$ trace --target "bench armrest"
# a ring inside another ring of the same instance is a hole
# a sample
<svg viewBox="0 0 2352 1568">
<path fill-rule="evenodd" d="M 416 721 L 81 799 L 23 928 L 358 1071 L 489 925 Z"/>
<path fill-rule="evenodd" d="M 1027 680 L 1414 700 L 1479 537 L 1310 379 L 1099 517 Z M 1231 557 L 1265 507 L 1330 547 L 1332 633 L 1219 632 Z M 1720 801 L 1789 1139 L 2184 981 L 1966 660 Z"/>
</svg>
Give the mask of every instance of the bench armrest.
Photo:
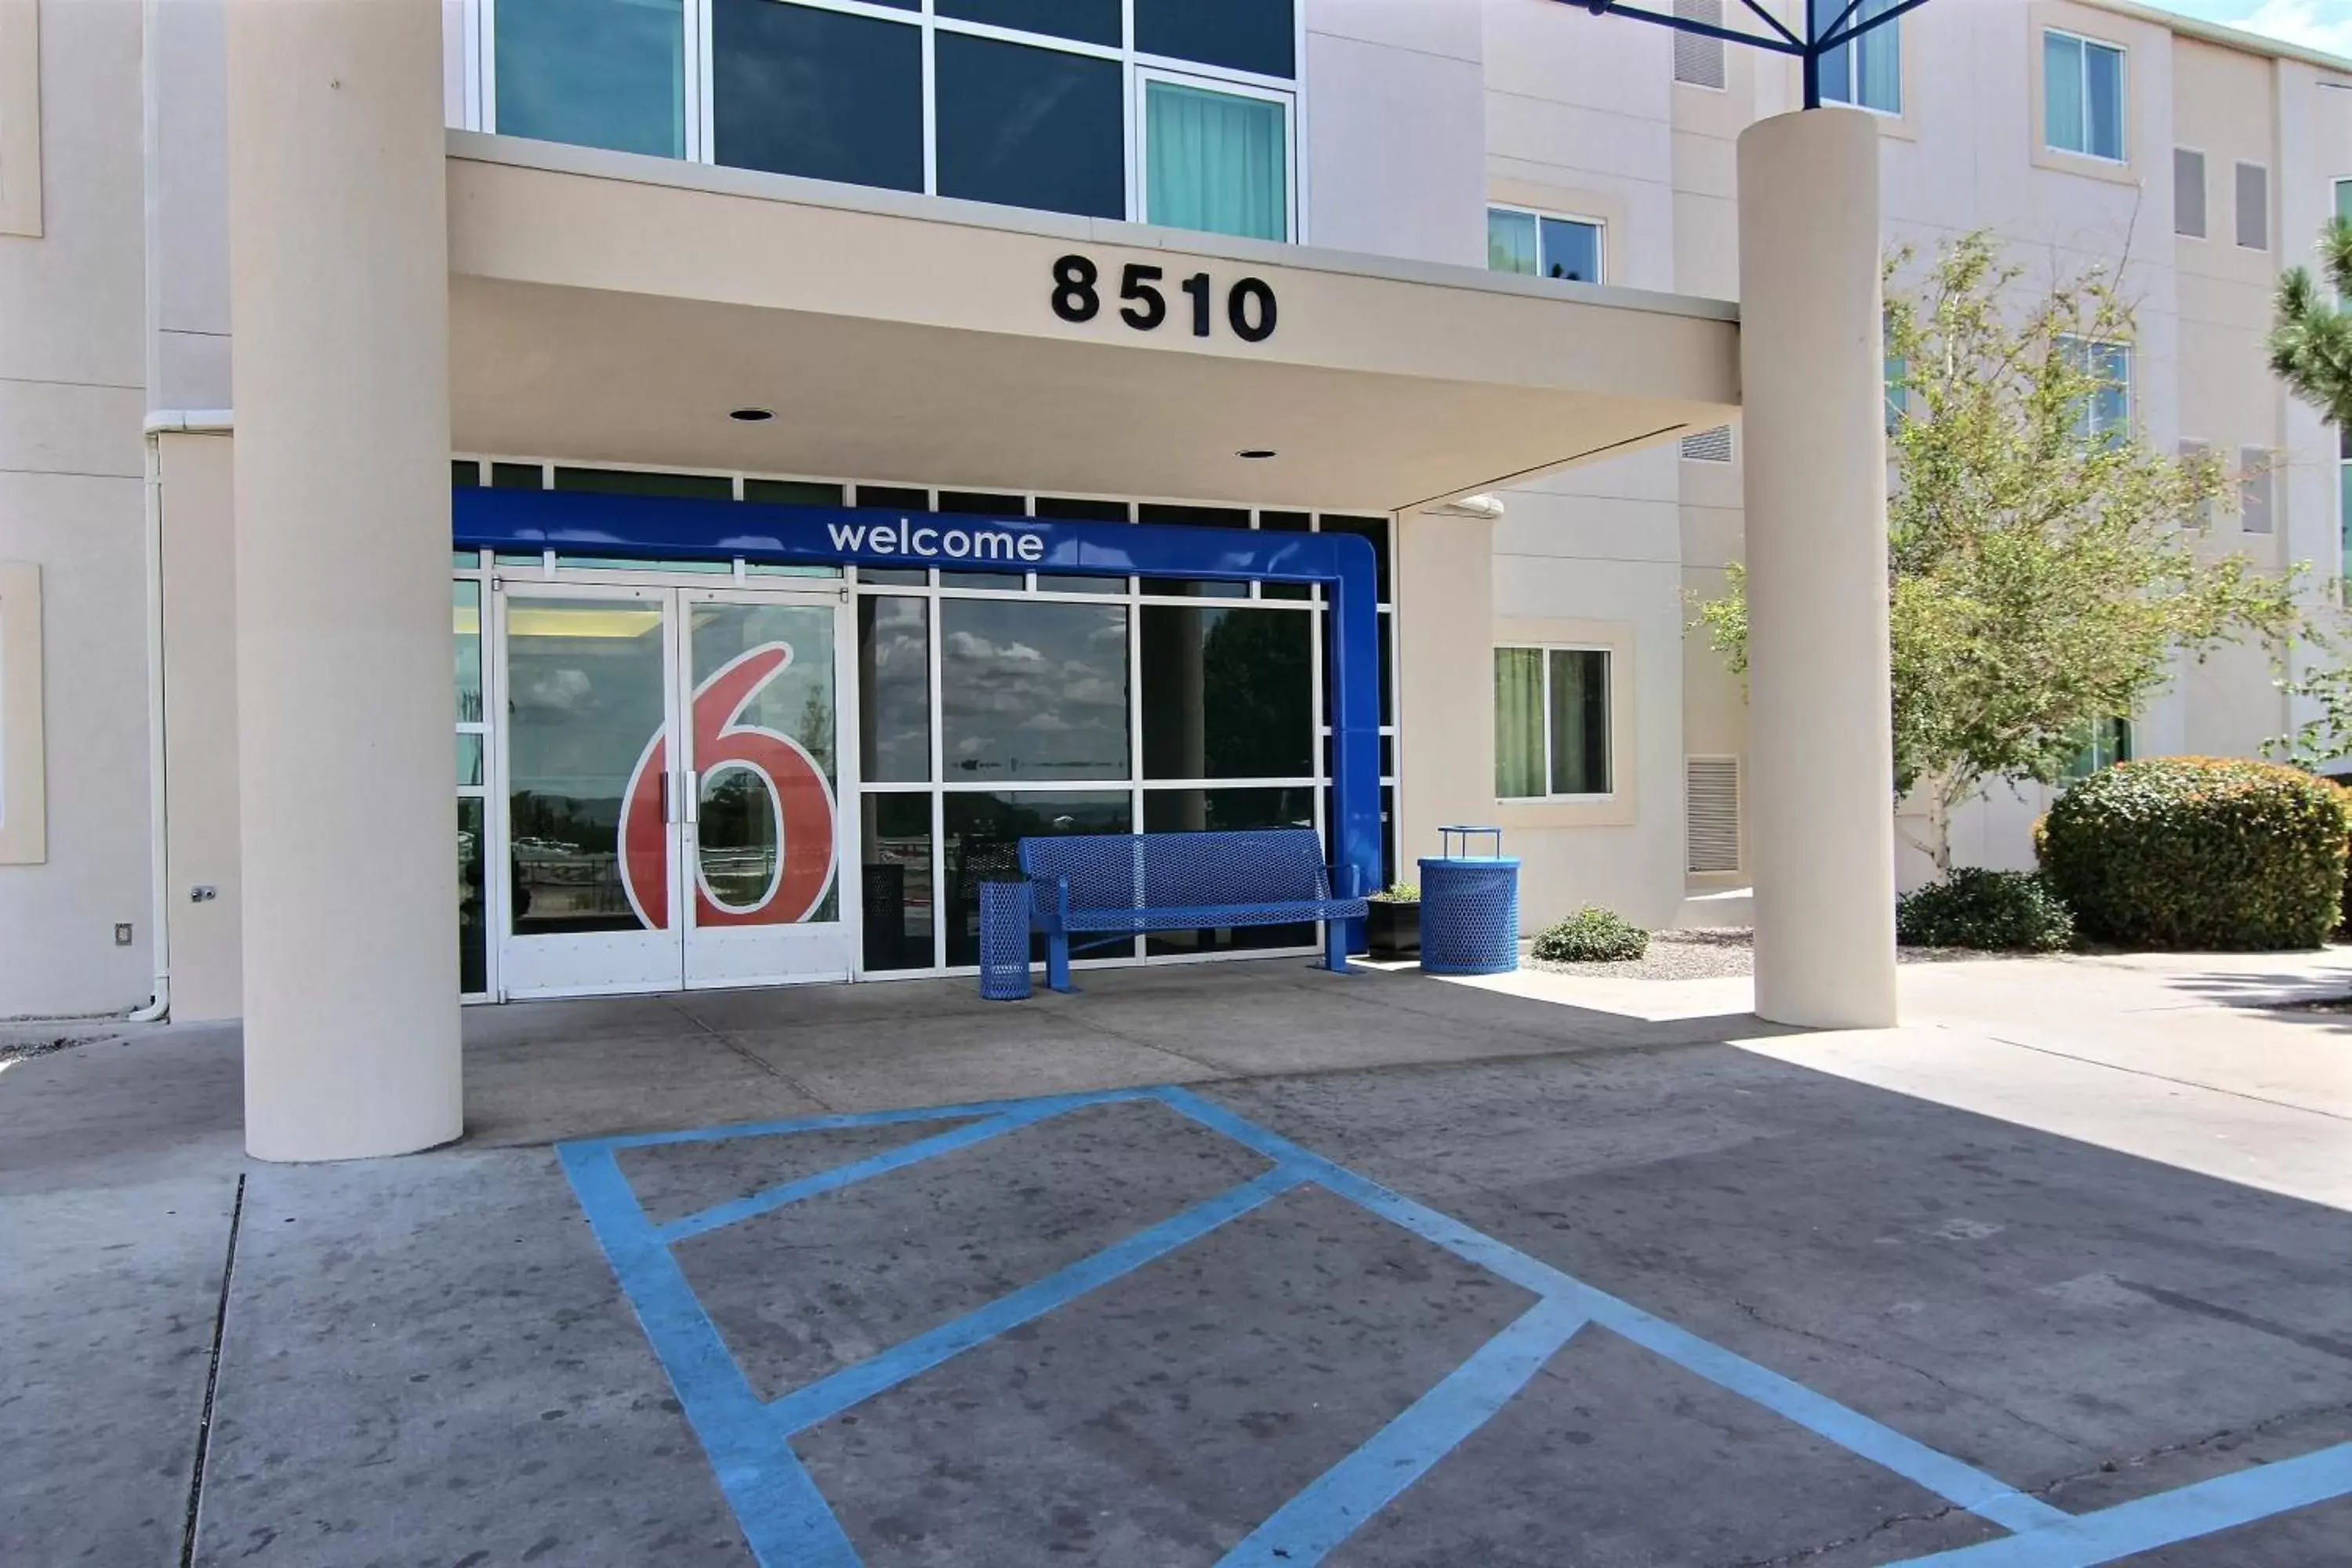
<svg viewBox="0 0 2352 1568">
<path fill-rule="evenodd" d="M 1037 929 L 1049 933 L 1066 930 L 1070 908 L 1070 891 L 1068 879 L 1032 875 L 1030 879 L 1032 886 L 1032 909 Z"/>
<path fill-rule="evenodd" d="M 1366 894 L 1362 887 L 1362 875 L 1360 868 L 1352 864 L 1326 867 L 1327 878 L 1335 898 L 1350 900 L 1364 898 Z"/>
</svg>

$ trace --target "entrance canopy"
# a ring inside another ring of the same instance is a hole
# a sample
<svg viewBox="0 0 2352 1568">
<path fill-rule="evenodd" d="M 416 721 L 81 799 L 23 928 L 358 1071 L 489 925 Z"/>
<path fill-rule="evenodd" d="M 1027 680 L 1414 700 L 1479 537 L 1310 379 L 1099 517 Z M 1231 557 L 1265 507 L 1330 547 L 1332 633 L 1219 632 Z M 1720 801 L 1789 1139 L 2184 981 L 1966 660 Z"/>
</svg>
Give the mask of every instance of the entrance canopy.
<svg viewBox="0 0 2352 1568">
<path fill-rule="evenodd" d="M 1725 423 L 1738 414 L 1738 325 L 1730 304 L 1051 215 L 455 132 L 449 136 L 452 443 L 460 450 L 1025 489 L 1391 511 L 1498 486 Z M 738 408 L 767 411 L 756 424 L 729 417 Z"/>
</svg>

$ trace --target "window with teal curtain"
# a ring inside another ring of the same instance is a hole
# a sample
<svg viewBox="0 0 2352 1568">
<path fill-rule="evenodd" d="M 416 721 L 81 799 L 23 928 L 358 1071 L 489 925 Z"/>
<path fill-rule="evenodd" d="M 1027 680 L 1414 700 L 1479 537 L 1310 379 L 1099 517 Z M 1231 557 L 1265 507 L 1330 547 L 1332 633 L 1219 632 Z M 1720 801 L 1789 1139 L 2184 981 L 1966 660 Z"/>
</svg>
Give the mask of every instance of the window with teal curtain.
<svg viewBox="0 0 2352 1568">
<path fill-rule="evenodd" d="M 1279 241 L 1289 238 L 1285 107 L 1278 101 L 1223 93 L 1156 79 L 1146 82 L 1146 222 L 1174 227 Z"/>
<path fill-rule="evenodd" d="M 1611 792 L 1609 734 L 1609 654 L 1599 649 L 1554 649 L 1549 651 L 1550 793 L 1556 795 L 1607 795 Z"/>
<path fill-rule="evenodd" d="M 2087 153 L 2089 147 L 2084 111 L 2082 53 L 2083 40 L 2051 30 L 2044 34 L 2045 142 L 2053 150 Z"/>
<path fill-rule="evenodd" d="M 684 156 L 683 0 L 500 0 L 494 12 L 496 126 L 500 134 L 677 158 Z"/>
<path fill-rule="evenodd" d="M 1489 269 L 1502 272 L 1535 277 L 1540 270 L 1538 254 L 1538 223 L 1535 213 L 1492 207 L 1488 209 Z"/>
<path fill-rule="evenodd" d="M 1496 796 L 1502 799 L 1540 797 L 1548 794 L 1544 662 L 1543 649 L 1514 647 L 1495 649 L 1495 744 Z"/>
</svg>

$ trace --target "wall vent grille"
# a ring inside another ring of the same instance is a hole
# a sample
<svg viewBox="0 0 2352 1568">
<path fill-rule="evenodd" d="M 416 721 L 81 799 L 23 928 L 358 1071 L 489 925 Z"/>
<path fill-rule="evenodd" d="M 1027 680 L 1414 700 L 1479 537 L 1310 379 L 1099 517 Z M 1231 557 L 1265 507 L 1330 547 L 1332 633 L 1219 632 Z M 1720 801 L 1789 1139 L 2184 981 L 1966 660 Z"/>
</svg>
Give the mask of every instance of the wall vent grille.
<svg viewBox="0 0 2352 1568">
<path fill-rule="evenodd" d="M 1692 873 L 1734 873 L 1740 868 L 1739 763 L 1736 757 L 1686 757 L 1686 869 Z"/>
<path fill-rule="evenodd" d="M 1732 427 L 1725 425 L 1687 436 L 1681 439 L 1681 458 L 1686 461 L 1729 463 L 1733 458 Z"/>
<path fill-rule="evenodd" d="M 1674 80 L 1717 89 L 1726 87 L 1726 48 L 1724 40 L 1676 30 L 1674 35 Z M 1677 18 L 1720 27 L 1725 20 L 1723 0 L 1675 0 L 1674 14 Z"/>
</svg>

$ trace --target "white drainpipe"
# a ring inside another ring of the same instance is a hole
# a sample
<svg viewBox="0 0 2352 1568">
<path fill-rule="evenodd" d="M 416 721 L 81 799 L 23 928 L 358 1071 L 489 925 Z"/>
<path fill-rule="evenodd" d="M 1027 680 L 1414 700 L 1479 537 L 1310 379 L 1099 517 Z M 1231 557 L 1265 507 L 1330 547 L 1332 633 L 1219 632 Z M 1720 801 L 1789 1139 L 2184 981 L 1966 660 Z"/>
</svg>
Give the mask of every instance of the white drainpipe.
<svg viewBox="0 0 2352 1568">
<path fill-rule="evenodd" d="M 151 863 L 151 943 L 153 955 L 153 990 L 150 1004 L 127 1015 L 127 1022 L 157 1021 L 168 1015 L 171 999 L 168 921 L 171 910 L 167 854 L 166 738 L 160 453 L 160 435 L 166 433 L 227 434 L 234 420 L 229 410 L 160 410 L 149 412 L 144 423 L 142 493 L 147 596 L 148 721 Z"/>
</svg>

